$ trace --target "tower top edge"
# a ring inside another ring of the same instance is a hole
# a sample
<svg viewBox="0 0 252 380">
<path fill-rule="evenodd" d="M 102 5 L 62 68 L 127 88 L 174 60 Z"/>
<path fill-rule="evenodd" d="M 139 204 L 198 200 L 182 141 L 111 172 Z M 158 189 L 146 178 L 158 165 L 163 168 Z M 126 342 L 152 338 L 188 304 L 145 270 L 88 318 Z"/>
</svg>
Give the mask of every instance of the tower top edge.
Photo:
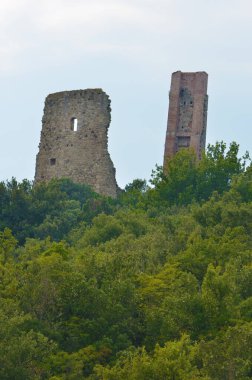
<svg viewBox="0 0 252 380">
<path fill-rule="evenodd" d="M 64 97 L 70 97 L 78 95 L 84 96 L 92 94 L 97 96 L 102 95 L 109 97 L 103 89 L 99 88 L 89 88 L 87 89 L 68 90 L 57 92 L 51 93 L 47 95 L 46 99 L 51 98 L 55 98 L 53 99 Z"/>
<path fill-rule="evenodd" d="M 187 75 L 193 75 L 200 74 L 204 74 L 208 76 L 208 73 L 205 71 L 188 72 L 183 72 L 179 70 L 177 71 L 172 73 L 172 75 L 176 74 Z"/>
</svg>

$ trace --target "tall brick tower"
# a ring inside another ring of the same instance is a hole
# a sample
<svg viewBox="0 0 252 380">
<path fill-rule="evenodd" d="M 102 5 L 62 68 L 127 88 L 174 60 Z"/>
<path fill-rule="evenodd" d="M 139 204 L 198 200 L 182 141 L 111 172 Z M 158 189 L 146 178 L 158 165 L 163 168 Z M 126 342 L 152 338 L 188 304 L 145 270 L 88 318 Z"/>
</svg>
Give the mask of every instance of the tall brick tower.
<svg viewBox="0 0 252 380">
<path fill-rule="evenodd" d="M 167 128 L 164 157 L 164 172 L 167 172 L 167 162 L 172 156 L 182 148 L 192 147 L 195 151 L 198 159 L 200 159 L 202 150 L 205 148 L 207 117 L 207 111 L 208 99 L 207 90 L 208 74 L 205 72 L 184 72 L 178 71 L 172 74 L 170 94 L 169 95 L 169 107 Z"/>
</svg>

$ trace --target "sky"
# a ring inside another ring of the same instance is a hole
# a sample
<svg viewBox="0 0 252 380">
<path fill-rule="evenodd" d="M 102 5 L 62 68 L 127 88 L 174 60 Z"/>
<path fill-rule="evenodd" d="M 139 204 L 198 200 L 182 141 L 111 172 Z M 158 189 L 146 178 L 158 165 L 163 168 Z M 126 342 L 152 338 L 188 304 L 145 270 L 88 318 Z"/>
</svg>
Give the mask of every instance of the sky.
<svg viewBox="0 0 252 380">
<path fill-rule="evenodd" d="M 208 113 L 207 144 L 223 140 L 228 144 L 232 141 L 239 143 L 241 156 L 247 150 L 252 154 L 252 104 L 250 100 L 252 93 L 252 0 L 55 0 L 0 0 L 0 181 L 16 177 L 19 181 L 25 178 L 33 180 L 35 172 L 35 162 L 40 138 L 41 124 L 45 97 L 50 93 L 66 90 L 93 88 L 101 88 L 111 97 L 112 119 L 109 130 L 109 151 L 115 167 L 118 184 L 122 187 L 136 178 L 149 179 L 156 164 L 162 165 L 168 110 L 168 96 L 172 71 L 206 71 L 208 75 L 208 92 L 209 96 Z"/>
</svg>

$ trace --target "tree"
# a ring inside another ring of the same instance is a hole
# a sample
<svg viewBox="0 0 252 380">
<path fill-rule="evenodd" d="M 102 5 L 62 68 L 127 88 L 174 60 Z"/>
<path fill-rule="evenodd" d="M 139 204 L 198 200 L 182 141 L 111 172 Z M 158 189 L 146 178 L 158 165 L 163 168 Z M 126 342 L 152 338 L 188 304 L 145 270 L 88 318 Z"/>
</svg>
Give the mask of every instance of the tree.
<svg viewBox="0 0 252 380">
<path fill-rule="evenodd" d="M 99 366 L 95 366 L 95 375 L 92 379 L 109 380 L 158 380 L 162 379 L 171 380 L 185 380 L 198 379 L 207 380 L 209 378 L 201 374 L 196 365 L 196 349 L 191 343 L 189 337 L 184 335 L 177 341 L 168 342 L 161 348 L 158 344 L 155 348 L 153 355 L 148 354 L 144 348 L 133 350 L 129 350 L 121 354 L 115 365 L 110 368 L 106 368 Z"/>
</svg>

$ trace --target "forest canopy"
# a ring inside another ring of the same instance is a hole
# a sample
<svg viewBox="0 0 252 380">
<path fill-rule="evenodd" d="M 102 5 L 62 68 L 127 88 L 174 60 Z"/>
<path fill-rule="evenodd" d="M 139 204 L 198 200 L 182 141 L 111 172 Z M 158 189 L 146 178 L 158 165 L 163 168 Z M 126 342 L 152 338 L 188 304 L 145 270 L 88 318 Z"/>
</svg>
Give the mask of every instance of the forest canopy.
<svg viewBox="0 0 252 380">
<path fill-rule="evenodd" d="M 209 380 L 247 380 L 252 378 L 252 169 L 248 153 L 240 158 L 238 144 L 232 142 L 229 147 L 222 142 L 209 146 L 201 161 L 197 161 L 194 152 L 189 149 L 179 151 L 169 163 L 167 177 L 159 166 L 155 168 L 150 183 L 142 179 L 136 179 L 125 187 L 117 199 L 106 198 L 93 192 L 89 186 L 73 183 L 67 179 L 55 180 L 33 186 L 32 182 L 25 180 L 19 183 L 15 178 L 0 184 L 0 380 L 82 380 L 188 380 L 196 379 Z"/>
</svg>

